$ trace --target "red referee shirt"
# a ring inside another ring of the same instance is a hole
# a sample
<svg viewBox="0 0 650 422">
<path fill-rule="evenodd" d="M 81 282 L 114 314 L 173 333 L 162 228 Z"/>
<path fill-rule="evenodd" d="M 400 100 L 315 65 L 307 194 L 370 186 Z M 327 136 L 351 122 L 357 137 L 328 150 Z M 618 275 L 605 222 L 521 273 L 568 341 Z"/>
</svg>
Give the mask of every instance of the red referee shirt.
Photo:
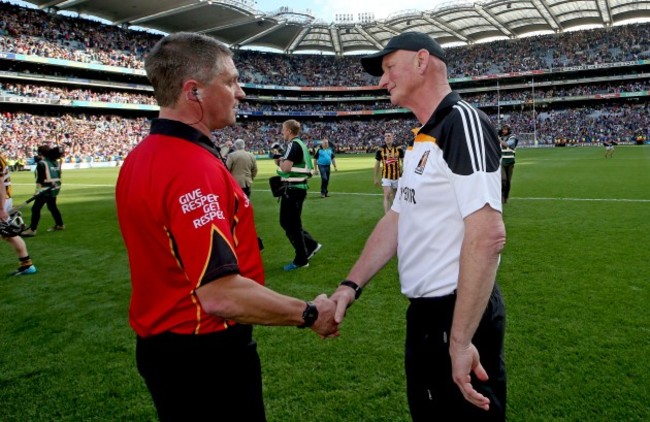
<svg viewBox="0 0 650 422">
<path fill-rule="evenodd" d="M 198 143 L 209 143 L 208 138 L 189 126 L 173 120 L 155 119 L 152 123 L 151 132 L 125 159 L 117 181 L 116 198 L 118 219 L 129 257 L 132 288 L 130 311 L 130 324 L 139 336 L 146 337 L 168 331 L 181 334 L 202 334 L 227 329 L 226 321 L 208 314 L 203 310 L 194 294 L 195 289 L 226 275 L 238 273 L 264 285 L 264 274 L 251 205 L 248 199 L 221 161 Z"/>
</svg>

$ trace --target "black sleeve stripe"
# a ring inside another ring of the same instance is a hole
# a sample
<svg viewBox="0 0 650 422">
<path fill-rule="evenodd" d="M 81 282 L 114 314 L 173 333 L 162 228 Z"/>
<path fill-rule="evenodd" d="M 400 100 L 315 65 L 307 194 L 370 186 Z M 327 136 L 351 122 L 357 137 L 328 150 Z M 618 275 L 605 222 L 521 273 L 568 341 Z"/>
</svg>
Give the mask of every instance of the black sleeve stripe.
<svg viewBox="0 0 650 422">
<path fill-rule="evenodd" d="M 453 107 L 459 111 L 462 121 L 465 134 L 465 138 L 469 154 L 473 172 L 480 171 L 486 171 L 487 166 L 486 163 L 485 140 L 482 126 L 479 115 L 477 110 L 464 101 L 460 101 Z"/>
</svg>

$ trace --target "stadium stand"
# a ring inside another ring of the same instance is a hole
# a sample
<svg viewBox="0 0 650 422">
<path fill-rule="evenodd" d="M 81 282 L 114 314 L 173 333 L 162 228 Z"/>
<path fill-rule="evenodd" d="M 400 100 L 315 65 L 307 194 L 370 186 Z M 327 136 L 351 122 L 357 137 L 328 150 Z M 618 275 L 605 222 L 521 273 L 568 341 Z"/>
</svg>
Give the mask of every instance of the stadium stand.
<svg viewBox="0 0 650 422">
<path fill-rule="evenodd" d="M 0 118 L 2 151 L 14 162 L 32 157 L 38 145 L 47 142 L 65 146 L 68 163 L 120 161 L 148 130 L 148 120 L 158 114 L 151 88 L 142 69 L 143 55 L 161 36 L 0 2 L 0 102 L 4 105 Z M 468 101 L 485 110 L 498 125 L 506 121 L 522 136 L 522 146 L 585 145 L 601 144 L 606 139 L 625 144 L 647 139 L 650 126 L 648 109 L 650 92 L 650 23 L 619 26 L 447 48 L 450 84 Z M 418 124 L 409 111 L 392 106 L 385 91 L 376 88 L 377 81 L 363 72 L 356 56 L 294 55 L 237 50 L 235 58 L 248 99 L 240 106 L 238 125 L 215 134 L 217 144 L 229 139 L 244 138 L 252 151 L 263 156 L 280 137 L 280 122 L 292 117 L 301 120 L 308 143 L 328 136 L 340 152 L 368 152 L 381 143 L 385 130 L 393 131 L 400 143 L 410 138 L 409 129 Z"/>
</svg>

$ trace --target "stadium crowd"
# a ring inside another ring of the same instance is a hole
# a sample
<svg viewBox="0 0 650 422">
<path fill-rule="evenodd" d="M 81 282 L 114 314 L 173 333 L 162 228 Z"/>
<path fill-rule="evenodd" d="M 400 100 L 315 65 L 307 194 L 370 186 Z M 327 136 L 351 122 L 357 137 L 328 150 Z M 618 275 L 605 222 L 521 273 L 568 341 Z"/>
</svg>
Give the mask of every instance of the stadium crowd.
<svg viewBox="0 0 650 422">
<path fill-rule="evenodd" d="M 650 24 L 637 24 L 604 29 L 540 36 L 446 49 L 451 78 L 648 58 L 650 50 Z M 130 68 L 142 69 L 143 55 L 161 36 L 21 7 L 0 1 L 0 51 Z M 94 109 L 87 113 L 47 112 L 37 115 L 22 111 L 0 112 L 0 140 L 4 152 L 11 160 L 22 160 L 34 156 L 37 146 L 45 142 L 65 146 L 67 162 L 79 162 L 121 160 L 148 131 L 149 118 L 102 114 Z M 496 107 L 485 108 L 497 126 L 507 121 L 520 134 L 536 133 L 535 140 L 546 145 L 599 143 L 607 139 L 625 143 L 641 133 L 647 137 L 650 126 L 647 104 L 594 102 L 588 106 L 563 104 L 552 108 L 541 105 L 534 111 L 529 104 L 533 92 L 532 88 L 463 93 L 463 98 L 472 103 L 496 105 L 497 101 L 522 101 L 528 104 L 497 111 Z M 243 83 L 269 84 L 289 86 L 369 86 L 378 82 L 361 70 L 358 56 L 288 55 L 241 50 L 234 53 Z M 245 115 L 254 111 L 290 112 L 382 110 L 394 108 L 388 101 L 349 101 L 310 103 L 249 100 L 241 103 L 239 124 L 214 134 L 216 144 L 242 137 L 252 153 L 266 155 L 272 144 L 282 139 L 278 118 L 252 119 Z M 386 131 L 394 132 L 397 143 L 406 143 L 417 120 L 405 113 L 393 117 L 318 119 L 302 120 L 304 139 L 313 147 L 315 142 L 327 136 L 340 152 L 368 152 L 380 145 Z M 151 94 L 145 92 L 6 81 L 0 84 L 0 91 L 13 95 L 41 98 L 138 104 L 156 104 Z M 640 79 L 619 83 L 592 83 L 536 87 L 534 93 L 536 99 L 646 91 L 650 86 L 647 79 Z M 51 74 L 65 73 L 65 68 L 59 68 Z"/>
<path fill-rule="evenodd" d="M 445 52 L 449 65 L 448 73 L 450 78 L 472 76 L 634 60 L 650 57 L 650 24 L 645 23 L 598 29 L 537 36 L 457 47 L 447 48 Z M 102 24 L 97 22 L 58 15 L 39 10 L 20 7 L 0 1 L 0 51 L 131 68 L 142 69 L 144 54 L 159 39 L 160 35 Z M 236 51 L 235 58 L 243 82 L 289 86 L 353 86 L 374 85 L 377 81 L 361 71 L 358 57 L 322 55 L 286 55 L 245 50 Z"/>
<path fill-rule="evenodd" d="M 573 85 L 561 85 L 537 87 L 532 88 L 530 85 L 525 89 L 517 89 L 483 92 L 480 93 L 472 92 L 461 93 L 464 99 L 469 102 L 475 104 L 488 104 L 495 105 L 499 102 L 510 101 L 532 101 L 533 97 L 537 100 L 546 100 L 562 98 L 614 94 L 638 92 L 647 92 L 650 88 L 650 80 L 641 80 L 626 83 L 616 82 L 595 84 Z"/>
<path fill-rule="evenodd" d="M 0 117 L 0 143 L 4 155 L 13 161 L 30 159 L 36 155 L 38 146 L 45 144 L 58 145 L 64 148 L 66 162 L 113 161 L 125 156 L 149 130 L 149 121 L 145 118 L 126 118 L 118 116 L 103 116 L 79 114 L 36 115 L 20 112 L 1 112 Z"/>
<path fill-rule="evenodd" d="M 143 56 L 161 36 L 145 32 L 128 30 L 115 26 L 104 25 L 94 21 L 63 16 L 38 9 L 20 7 L 9 3 L 0 2 L 0 51 L 89 63 L 93 63 L 130 68 L 143 68 Z"/>
<path fill-rule="evenodd" d="M 83 101 L 104 102 L 122 104 L 143 104 L 156 105 L 156 102 L 152 94 L 138 94 L 130 92 L 109 90 L 105 90 L 97 91 L 89 89 L 74 89 L 62 86 L 28 84 L 16 83 L 4 83 L 0 82 L 0 91 L 10 94 L 27 97 L 42 98 L 57 100 L 76 100 Z"/>
<path fill-rule="evenodd" d="M 537 134 L 537 142 L 544 145 L 579 145 L 602 144 L 606 140 L 611 140 L 620 144 L 631 143 L 641 134 L 646 137 L 650 134 L 650 116 L 647 104 L 618 104 L 605 106 L 598 105 L 573 108 L 554 109 L 550 110 L 542 108 L 534 113 L 532 111 L 511 113 L 505 116 L 505 121 L 496 122 L 496 115 L 490 116 L 497 126 L 506 123 L 517 129 L 518 136 L 525 134 L 530 135 L 519 146 L 531 145 L 530 137 L 533 133 Z"/>
<path fill-rule="evenodd" d="M 131 118 L 116 116 L 99 116 L 90 114 L 36 115 L 21 113 L 2 112 L 0 116 L 0 143 L 5 154 L 12 160 L 27 159 L 34 156 L 38 145 L 45 143 L 64 146 L 67 162 L 119 161 L 124 158 L 135 144 L 149 131 L 149 120 L 143 117 Z M 537 143 L 549 145 L 559 144 L 580 145 L 601 143 L 605 140 L 613 140 L 619 143 L 631 142 L 640 133 L 647 137 L 650 126 L 650 114 L 645 104 L 633 105 L 615 105 L 547 110 L 543 108 L 537 111 L 533 120 L 533 112 L 529 110 L 517 111 L 499 116 L 492 114 L 491 118 L 497 127 L 506 123 L 518 129 L 518 134 L 527 134 L 528 138 L 522 138 L 522 146 L 533 144 L 532 133 L 537 133 Z M 340 153 L 355 153 L 370 152 L 382 144 L 384 132 L 395 133 L 396 144 L 405 144 L 412 136 L 409 129 L 417 126 L 416 120 L 409 115 L 398 118 L 315 120 L 303 120 L 303 137 L 312 149 L 321 138 L 328 138 Z M 250 151 L 258 155 L 267 155 L 273 143 L 282 141 L 280 122 L 273 120 L 252 120 L 240 118 L 238 124 L 215 133 L 214 143 L 220 144 L 240 138 L 245 140 Z"/>
<path fill-rule="evenodd" d="M 497 102 L 514 101 L 530 101 L 534 98 L 538 100 L 624 93 L 650 91 L 650 80 L 640 80 L 626 83 L 617 82 L 566 86 L 558 85 L 531 89 L 531 87 L 496 91 L 474 92 L 461 92 L 467 102 L 477 105 L 497 105 Z M 6 82 L 0 82 L 0 92 L 24 97 L 103 102 L 122 104 L 137 104 L 156 105 L 154 95 L 104 89 L 76 89 L 63 86 L 26 84 Z M 240 114 L 256 112 L 308 112 L 315 113 L 323 111 L 331 112 L 342 111 L 383 110 L 398 109 L 390 103 L 388 96 L 375 95 L 369 101 L 321 101 L 314 99 L 307 101 L 277 101 L 261 100 L 250 98 L 240 103 Z"/>
</svg>

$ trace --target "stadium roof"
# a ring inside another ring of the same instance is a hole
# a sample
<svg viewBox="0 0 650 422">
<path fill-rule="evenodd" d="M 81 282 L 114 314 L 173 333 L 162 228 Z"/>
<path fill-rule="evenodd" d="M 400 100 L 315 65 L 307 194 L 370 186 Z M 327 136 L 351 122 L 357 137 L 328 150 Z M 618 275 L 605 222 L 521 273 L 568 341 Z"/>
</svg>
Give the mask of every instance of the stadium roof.
<svg viewBox="0 0 650 422">
<path fill-rule="evenodd" d="M 252 0 L 32 0 L 27 1 L 43 9 L 51 8 L 98 17 L 119 25 L 144 27 L 168 33 L 183 31 L 197 32 L 212 36 L 235 48 L 245 47 L 249 48 L 266 47 L 289 53 L 312 51 L 337 54 L 345 54 L 379 50 L 393 35 L 409 30 L 415 30 L 429 34 L 441 44 L 469 44 L 495 38 L 516 38 L 526 34 L 543 32 L 556 33 L 584 25 L 611 26 L 631 19 L 650 19 L 650 0 L 496 0 L 469 2 L 465 0 L 449 2 L 430 10 L 407 10 L 393 14 L 385 19 L 364 22 L 328 23 L 317 19 L 307 11 L 299 12 L 284 6 L 273 12 L 256 11 Z"/>
</svg>

